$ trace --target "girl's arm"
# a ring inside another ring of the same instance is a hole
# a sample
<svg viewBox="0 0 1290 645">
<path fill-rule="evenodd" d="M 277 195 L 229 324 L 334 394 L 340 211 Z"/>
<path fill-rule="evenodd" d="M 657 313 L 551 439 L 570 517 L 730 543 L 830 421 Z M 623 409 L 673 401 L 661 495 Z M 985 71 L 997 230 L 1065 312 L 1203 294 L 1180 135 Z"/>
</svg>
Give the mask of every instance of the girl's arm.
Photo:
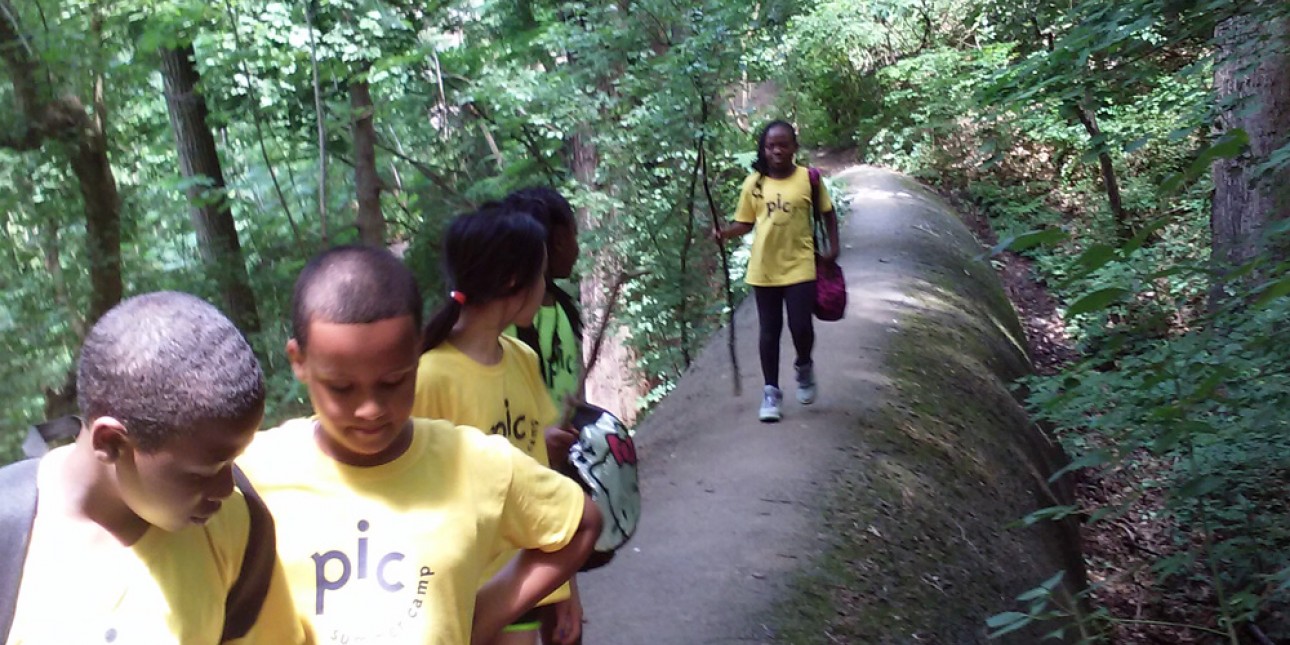
<svg viewBox="0 0 1290 645">
<path fill-rule="evenodd" d="M 581 521 L 571 541 L 562 549 L 549 553 L 536 549 L 523 550 L 480 589 L 477 595 L 471 640 L 472 645 L 482 645 L 493 642 L 505 626 L 518 618 L 574 575 L 590 554 L 602 529 L 602 517 L 594 502 L 586 496 Z"/>
<path fill-rule="evenodd" d="M 829 240 L 828 251 L 823 257 L 828 260 L 836 260 L 839 254 L 840 246 L 838 224 L 836 213 L 833 209 L 831 209 L 823 214 L 826 230 Z"/>
<path fill-rule="evenodd" d="M 744 235 L 753 230 L 754 225 L 752 223 L 738 222 L 732 222 L 731 224 L 723 228 L 714 231 L 713 238 L 719 241 Z"/>
</svg>

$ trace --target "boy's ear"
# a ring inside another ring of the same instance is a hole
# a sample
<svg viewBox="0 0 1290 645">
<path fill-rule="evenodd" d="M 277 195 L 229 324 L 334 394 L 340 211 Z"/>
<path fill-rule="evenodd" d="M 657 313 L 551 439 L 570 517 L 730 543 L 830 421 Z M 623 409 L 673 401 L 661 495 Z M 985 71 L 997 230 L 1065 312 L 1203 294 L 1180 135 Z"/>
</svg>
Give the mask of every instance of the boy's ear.
<svg viewBox="0 0 1290 645">
<path fill-rule="evenodd" d="M 92 448 L 96 457 L 101 463 L 108 464 L 116 463 L 126 451 L 132 449 L 132 444 L 126 428 L 121 421 L 113 417 L 104 416 L 96 418 L 89 422 L 88 428 Z"/>
<path fill-rule="evenodd" d="M 287 355 L 296 379 L 302 382 L 306 382 L 304 369 L 305 353 L 295 338 L 289 338 L 285 347 Z"/>
</svg>

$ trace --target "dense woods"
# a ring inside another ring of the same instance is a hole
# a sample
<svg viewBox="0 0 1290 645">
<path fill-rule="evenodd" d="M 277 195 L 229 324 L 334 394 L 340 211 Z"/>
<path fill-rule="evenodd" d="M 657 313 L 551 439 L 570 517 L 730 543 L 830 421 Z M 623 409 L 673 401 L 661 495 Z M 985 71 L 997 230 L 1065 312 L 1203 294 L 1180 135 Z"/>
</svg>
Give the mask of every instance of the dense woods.
<svg viewBox="0 0 1290 645">
<path fill-rule="evenodd" d="M 1286 315 L 1290 310 L 1290 4 L 1273 0 L 835 0 L 566 2 L 559 0 L 305 0 L 298 2 L 152 0 L 0 0 L 0 286 L 0 371 L 4 453 L 15 457 L 26 424 L 73 409 L 75 354 L 88 325 L 125 295 L 164 287 L 193 292 L 217 304 L 251 336 L 270 379 L 270 420 L 296 413 L 306 403 L 282 356 L 292 279 L 311 253 L 337 242 L 383 243 L 404 252 L 432 303 L 444 298 L 437 257 L 438 235 L 450 217 L 520 187 L 544 183 L 561 189 L 578 208 L 583 250 L 575 286 L 592 330 L 612 306 L 592 395 L 608 408 L 646 409 L 666 393 L 728 311 L 720 258 L 706 231 L 730 212 L 760 124 L 777 116 L 797 122 L 805 144 L 854 151 L 854 159 L 907 171 L 987 216 L 1004 249 L 1029 257 L 1036 281 L 1056 297 L 1076 359 L 1028 379 L 1021 391 L 1035 417 L 1063 442 L 1082 493 L 1078 505 L 1038 510 L 1025 523 L 1075 515 L 1085 521 L 1092 586 L 1082 598 L 1063 597 L 1049 580 L 990 620 L 998 632 L 1038 620 L 1090 642 L 1281 642 L 1290 638 L 1286 593 L 1290 590 L 1290 377 Z M 737 297 L 746 251 L 732 247 L 729 265 Z"/>
</svg>

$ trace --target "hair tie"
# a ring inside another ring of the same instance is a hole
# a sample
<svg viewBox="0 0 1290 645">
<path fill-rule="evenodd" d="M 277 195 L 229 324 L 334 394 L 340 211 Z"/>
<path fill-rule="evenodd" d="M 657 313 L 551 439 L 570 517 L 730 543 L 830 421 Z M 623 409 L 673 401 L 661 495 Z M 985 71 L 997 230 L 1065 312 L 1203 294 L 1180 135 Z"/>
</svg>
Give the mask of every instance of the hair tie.
<svg viewBox="0 0 1290 645">
<path fill-rule="evenodd" d="M 467 297 L 462 291 L 453 290 L 449 292 L 449 297 L 460 305 L 465 305 L 467 301 Z"/>
</svg>

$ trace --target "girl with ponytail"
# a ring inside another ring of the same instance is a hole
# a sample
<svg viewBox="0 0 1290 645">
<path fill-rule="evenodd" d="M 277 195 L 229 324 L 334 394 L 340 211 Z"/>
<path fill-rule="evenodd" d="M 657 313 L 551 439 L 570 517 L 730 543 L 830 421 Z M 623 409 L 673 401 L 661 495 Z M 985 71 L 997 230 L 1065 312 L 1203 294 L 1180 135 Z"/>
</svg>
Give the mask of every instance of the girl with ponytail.
<svg viewBox="0 0 1290 645">
<path fill-rule="evenodd" d="M 545 295 L 547 268 L 545 228 L 525 211 L 495 204 L 476 213 L 457 217 L 448 227 L 444 241 L 444 267 L 450 290 L 449 298 L 427 323 L 418 369 L 413 416 L 444 419 L 502 437 L 543 465 L 550 465 L 545 439 L 546 431 L 558 422 L 558 413 L 546 389 L 535 352 L 518 339 L 502 334 L 510 326 L 530 327 Z M 547 643 L 575 643 L 581 633 L 581 606 L 567 583 L 511 625 L 494 645 L 534 645 L 543 622 L 551 625 Z M 517 555 L 516 550 L 501 554 L 480 580 L 487 580 Z M 544 504 L 540 496 L 525 500 L 526 504 Z"/>
</svg>

